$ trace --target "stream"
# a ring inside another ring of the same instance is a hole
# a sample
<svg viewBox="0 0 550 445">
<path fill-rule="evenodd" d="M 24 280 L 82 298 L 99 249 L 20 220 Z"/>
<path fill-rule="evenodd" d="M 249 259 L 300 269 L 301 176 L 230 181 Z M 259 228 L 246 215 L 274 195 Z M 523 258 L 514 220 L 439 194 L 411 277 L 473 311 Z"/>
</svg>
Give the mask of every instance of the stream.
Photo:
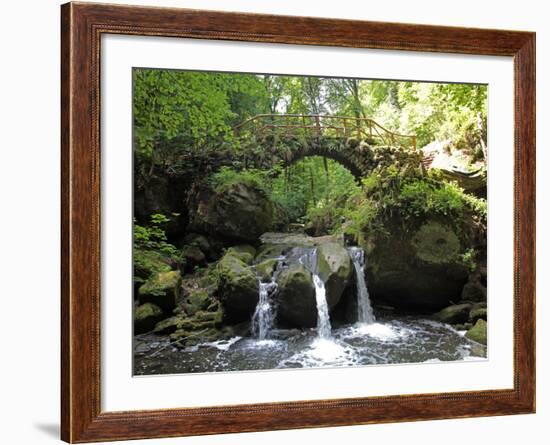
<svg viewBox="0 0 550 445">
<path fill-rule="evenodd" d="M 236 337 L 223 341 L 204 343 L 183 349 L 169 347 L 153 355 L 155 351 L 164 347 L 169 343 L 168 339 L 147 334 L 138 336 L 135 359 L 135 373 L 139 375 L 251 370 L 293 368 L 331 367 L 430 362 L 485 360 L 485 347 L 469 340 L 460 332 L 447 325 L 426 319 L 410 317 L 393 317 L 383 318 L 372 324 L 356 324 L 333 329 L 330 338 L 321 338 L 315 329 L 305 330 L 272 330 L 272 339 L 265 340 L 243 337 Z"/>
<path fill-rule="evenodd" d="M 453 361 L 485 360 L 487 348 L 466 338 L 463 331 L 458 331 L 448 325 L 425 318 L 412 316 L 395 316 L 375 317 L 371 303 L 364 271 L 366 258 L 362 249 L 353 246 L 347 249 L 355 271 L 357 307 L 357 322 L 332 329 L 326 295 L 325 284 L 317 272 L 317 247 L 293 249 L 289 255 L 279 257 L 270 281 L 263 282 L 259 278 L 259 293 L 258 302 L 251 320 L 251 336 L 202 343 L 184 348 L 178 348 L 170 344 L 169 338 L 146 334 L 136 336 L 134 344 L 134 369 L 136 375 L 188 373 L 295 368 L 330 367 Z M 277 329 L 276 322 L 277 313 L 274 298 L 277 292 L 277 277 L 290 261 L 297 261 L 310 271 L 315 289 L 315 297 L 317 308 L 317 327 L 308 329 Z"/>
</svg>

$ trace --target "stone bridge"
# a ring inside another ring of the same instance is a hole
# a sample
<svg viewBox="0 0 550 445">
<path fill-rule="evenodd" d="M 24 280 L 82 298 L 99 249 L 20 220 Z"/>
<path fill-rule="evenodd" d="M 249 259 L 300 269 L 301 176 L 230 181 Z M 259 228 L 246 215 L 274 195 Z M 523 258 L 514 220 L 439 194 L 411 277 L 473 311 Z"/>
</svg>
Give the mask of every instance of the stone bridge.
<svg viewBox="0 0 550 445">
<path fill-rule="evenodd" d="M 416 136 L 398 134 L 387 129 L 369 118 L 358 118 L 345 116 L 286 114 L 262 114 L 245 121 L 234 128 L 236 137 L 241 143 L 242 160 L 247 167 L 268 168 L 279 163 L 288 166 L 308 156 L 320 156 L 332 159 L 343 165 L 359 180 L 369 175 L 374 168 L 392 163 L 401 166 L 409 165 L 422 166 L 422 155 L 416 146 Z"/>
</svg>

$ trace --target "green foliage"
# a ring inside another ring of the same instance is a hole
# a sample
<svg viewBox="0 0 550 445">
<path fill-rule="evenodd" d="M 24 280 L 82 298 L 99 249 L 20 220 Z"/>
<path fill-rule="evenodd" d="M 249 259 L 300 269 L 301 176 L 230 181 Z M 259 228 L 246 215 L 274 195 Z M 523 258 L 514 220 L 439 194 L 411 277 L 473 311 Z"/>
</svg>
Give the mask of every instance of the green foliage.
<svg viewBox="0 0 550 445">
<path fill-rule="evenodd" d="M 133 104 L 135 147 L 138 160 L 151 160 L 160 163 L 167 158 L 174 156 L 173 147 L 167 153 L 166 142 L 178 137 L 182 147 L 199 150 L 205 145 L 212 142 L 235 142 L 232 127 L 248 117 L 266 111 L 268 100 L 264 84 L 259 77 L 253 75 L 222 73 L 135 68 L 133 72 L 134 89 Z"/>
<path fill-rule="evenodd" d="M 221 192 L 226 190 L 237 184 L 241 183 L 264 191 L 268 190 L 268 185 L 266 181 L 268 180 L 269 171 L 256 169 L 250 169 L 236 170 L 230 167 L 222 167 L 221 169 L 208 177 L 207 182 L 216 192 Z"/>
<path fill-rule="evenodd" d="M 167 242 L 167 238 L 163 227 L 171 220 L 163 214 L 154 214 L 150 216 L 151 221 L 150 224 L 146 226 L 140 226 L 134 218 L 134 247 L 135 251 L 146 250 L 153 250 L 162 254 L 169 258 L 177 259 L 179 254 L 175 246 Z"/>
</svg>

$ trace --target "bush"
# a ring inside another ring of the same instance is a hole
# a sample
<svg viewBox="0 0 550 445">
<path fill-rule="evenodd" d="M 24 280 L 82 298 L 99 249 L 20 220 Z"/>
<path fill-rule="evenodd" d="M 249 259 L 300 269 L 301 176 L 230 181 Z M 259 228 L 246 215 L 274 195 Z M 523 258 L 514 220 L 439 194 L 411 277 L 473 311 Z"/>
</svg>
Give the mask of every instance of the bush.
<svg viewBox="0 0 550 445">
<path fill-rule="evenodd" d="M 268 192 L 267 184 L 269 171 L 256 169 L 244 169 L 238 171 L 230 167 L 222 167 L 221 169 L 208 177 L 207 182 L 217 193 L 222 192 L 237 184 L 243 184 Z"/>
</svg>

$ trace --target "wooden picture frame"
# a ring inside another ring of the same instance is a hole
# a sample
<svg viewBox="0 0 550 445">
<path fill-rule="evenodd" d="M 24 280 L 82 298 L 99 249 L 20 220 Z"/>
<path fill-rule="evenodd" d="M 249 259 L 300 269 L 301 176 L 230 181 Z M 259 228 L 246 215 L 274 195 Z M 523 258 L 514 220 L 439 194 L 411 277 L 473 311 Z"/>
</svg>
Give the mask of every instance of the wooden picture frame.
<svg viewBox="0 0 550 445">
<path fill-rule="evenodd" d="M 71 443 L 315 427 L 528 413 L 535 412 L 535 33 L 525 32 L 281 16 L 69 2 L 61 7 L 61 93 L 62 197 L 61 353 L 61 437 Z M 507 56 L 514 57 L 515 83 L 514 302 L 514 389 L 324 400 L 125 412 L 102 412 L 100 401 L 100 181 L 100 39 L 103 34 L 118 34 L 347 47 Z"/>
</svg>

